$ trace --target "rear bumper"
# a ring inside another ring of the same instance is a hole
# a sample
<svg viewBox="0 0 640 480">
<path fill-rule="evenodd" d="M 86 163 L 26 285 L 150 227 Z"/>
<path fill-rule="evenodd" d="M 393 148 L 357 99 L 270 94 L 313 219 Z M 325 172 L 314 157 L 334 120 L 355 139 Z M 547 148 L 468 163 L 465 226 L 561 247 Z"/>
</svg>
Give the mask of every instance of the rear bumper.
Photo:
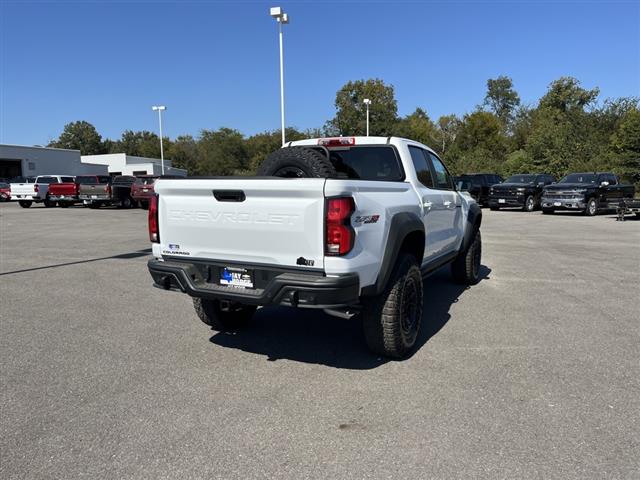
<svg viewBox="0 0 640 480">
<path fill-rule="evenodd" d="M 206 279 L 217 278 L 212 272 L 217 272 L 221 265 L 216 264 L 196 263 L 177 261 L 163 261 L 154 259 L 148 262 L 148 268 L 156 287 L 168 290 L 179 291 L 195 297 L 233 301 L 254 305 L 279 305 L 312 308 L 334 308 L 359 304 L 359 277 L 355 273 L 329 277 L 317 272 L 282 272 L 266 269 L 252 269 L 255 277 L 265 279 L 261 285 L 256 282 L 256 289 L 247 289 L 220 285 Z"/>
<path fill-rule="evenodd" d="M 74 195 L 50 195 L 49 198 L 52 201 L 78 201 L 78 196 Z"/>
<path fill-rule="evenodd" d="M 77 197 L 81 200 L 87 200 L 104 202 L 107 201 L 111 201 L 111 196 L 107 195 L 92 195 L 82 194 Z"/>
</svg>

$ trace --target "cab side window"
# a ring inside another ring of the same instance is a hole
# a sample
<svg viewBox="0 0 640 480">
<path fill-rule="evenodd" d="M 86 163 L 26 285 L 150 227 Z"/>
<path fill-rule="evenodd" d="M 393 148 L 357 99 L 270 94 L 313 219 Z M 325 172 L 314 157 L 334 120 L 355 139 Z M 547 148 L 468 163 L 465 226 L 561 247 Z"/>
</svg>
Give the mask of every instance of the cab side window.
<svg viewBox="0 0 640 480">
<path fill-rule="evenodd" d="M 427 152 L 417 147 L 409 146 L 409 149 L 418 180 L 422 185 L 428 188 L 433 188 L 434 185 L 431 170 L 427 158 Z"/>
<path fill-rule="evenodd" d="M 433 154 L 429 152 L 428 154 L 430 158 L 432 167 L 434 180 L 435 188 L 442 189 L 453 190 L 453 183 L 452 178 L 444 165 L 438 157 Z"/>
<path fill-rule="evenodd" d="M 608 174 L 606 179 L 609 183 L 609 185 L 615 185 L 618 183 L 617 180 L 616 176 L 612 174 Z"/>
</svg>

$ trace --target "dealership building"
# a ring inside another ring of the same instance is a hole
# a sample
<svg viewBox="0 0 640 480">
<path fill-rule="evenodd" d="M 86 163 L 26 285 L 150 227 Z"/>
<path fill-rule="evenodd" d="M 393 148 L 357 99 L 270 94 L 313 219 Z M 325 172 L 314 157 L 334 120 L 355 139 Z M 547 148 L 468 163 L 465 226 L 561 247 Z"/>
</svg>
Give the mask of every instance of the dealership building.
<svg viewBox="0 0 640 480">
<path fill-rule="evenodd" d="M 123 153 L 98 155 L 79 155 L 81 151 L 37 146 L 27 146 L 0 144 L 0 178 L 8 178 L 47 175 L 103 175 L 107 174 L 116 175 L 161 175 L 162 167 L 160 159 L 130 156 Z M 186 176 L 187 172 L 183 169 L 173 168 L 170 160 L 165 160 L 165 174 Z"/>
</svg>

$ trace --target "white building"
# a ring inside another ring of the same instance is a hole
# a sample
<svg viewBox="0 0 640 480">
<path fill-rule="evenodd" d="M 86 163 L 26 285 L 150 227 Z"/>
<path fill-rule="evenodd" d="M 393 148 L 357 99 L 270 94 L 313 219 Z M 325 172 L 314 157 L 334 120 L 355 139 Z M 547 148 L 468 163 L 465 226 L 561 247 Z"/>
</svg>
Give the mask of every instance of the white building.
<svg viewBox="0 0 640 480">
<path fill-rule="evenodd" d="M 121 153 L 116 154 L 84 155 L 80 158 L 82 162 L 88 164 L 98 164 L 107 166 L 109 175 L 162 175 L 161 159 L 132 156 Z M 164 174 L 170 175 L 187 176 L 187 170 L 171 167 L 171 160 L 164 160 Z"/>
<path fill-rule="evenodd" d="M 27 146 L 0 144 L 0 178 L 7 178 L 46 175 L 103 175 L 107 174 L 107 168 L 102 164 L 97 164 L 82 161 L 79 150 L 73 150 L 34 146 Z"/>
</svg>

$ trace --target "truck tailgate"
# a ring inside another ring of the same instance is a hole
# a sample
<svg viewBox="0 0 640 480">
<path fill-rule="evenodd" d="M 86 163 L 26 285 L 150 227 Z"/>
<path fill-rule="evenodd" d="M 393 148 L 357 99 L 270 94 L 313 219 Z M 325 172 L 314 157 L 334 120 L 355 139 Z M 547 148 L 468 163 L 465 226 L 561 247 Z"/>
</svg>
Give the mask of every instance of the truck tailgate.
<svg viewBox="0 0 640 480">
<path fill-rule="evenodd" d="M 324 179 L 230 178 L 214 179 L 193 179 L 173 180 L 163 179 L 156 182 L 155 190 L 159 197 L 160 252 L 165 256 L 215 260 L 245 264 L 275 265 L 285 267 L 324 268 Z"/>
</svg>

